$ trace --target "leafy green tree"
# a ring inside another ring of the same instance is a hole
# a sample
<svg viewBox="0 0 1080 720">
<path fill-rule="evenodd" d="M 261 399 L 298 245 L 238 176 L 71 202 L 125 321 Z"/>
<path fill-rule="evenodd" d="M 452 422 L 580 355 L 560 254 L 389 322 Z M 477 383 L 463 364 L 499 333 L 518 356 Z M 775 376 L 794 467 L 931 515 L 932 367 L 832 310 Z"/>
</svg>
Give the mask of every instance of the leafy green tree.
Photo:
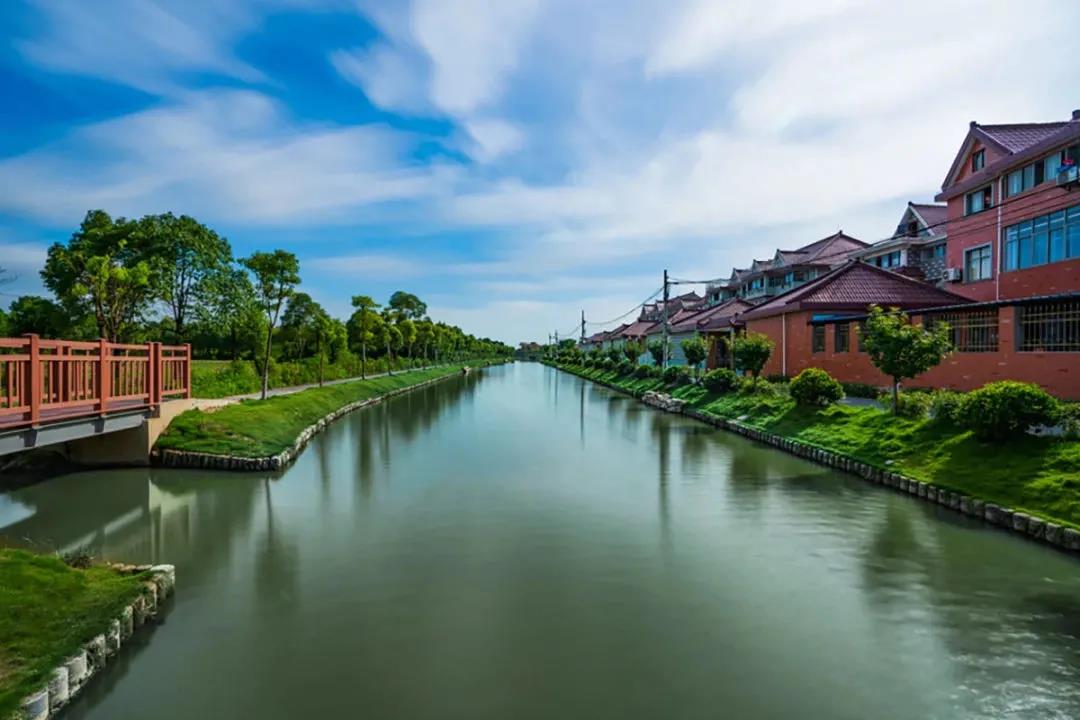
<svg viewBox="0 0 1080 720">
<path fill-rule="evenodd" d="M 307 350 L 315 345 L 319 328 L 318 323 L 326 313 L 321 306 L 306 293 L 297 292 L 290 297 L 281 318 L 281 336 L 288 356 L 298 360 L 307 356 Z"/>
<path fill-rule="evenodd" d="M 377 316 L 376 311 L 380 306 L 372 297 L 365 295 L 357 295 L 352 297 L 352 306 L 356 309 L 349 323 L 350 339 L 353 345 L 360 347 L 361 361 L 361 377 L 366 378 L 367 347 L 372 341 L 373 325 Z"/>
<path fill-rule="evenodd" d="M 698 373 L 701 364 L 707 357 L 708 348 L 705 342 L 701 337 L 697 336 L 684 340 L 680 344 L 689 365 Z"/>
<path fill-rule="evenodd" d="M 416 295 L 402 291 L 396 291 L 390 298 L 388 302 L 388 306 L 398 317 L 413 320 L 417 320 L 423 317 L 427 312 L 427 305 L 419 299 Z"/>
<path fill-rule="evenodd" d="M 241 261 L 242 265 L 250 271 L 254 277 L 257 302 L 265 314 L 267 331 L 262 376 L 262 387 L 261 398 L 266 399 L 268 390 L 273 334 L 274 329 L 277 324 L 283 305 L 293 294 L 296 286 L 300 283 L 299 270 L 299 262 L 295 255 L 283 250 L 276 250 L 272 252 L 256 252 Z"/>
<path fill-rule="evenodd" d="M 232 256 L 230 244 L 215 232 L 193 218 L 185 215 L 178 217 L 167 213 L 160 215 L 148 215 L 139 220 L 132 235 L 132 244 L 135 255 L 149 265 L 154 293 L 170 310 L 175 335 L 179 340 L 185 337 L 185 326 L 193 307 L 208 301 L 214 278 L 228 272 Z"/>
<path fill-rule="evenodd" d="M 73 318 L 84 313 L 90 313 L 94 317 L 100 336 L 117 342 L 129 327 L 140 321 L 153 300 L 150 265 L 132 252 L 131 243 L 137 223 L 121 218 L 114 221 L 105 211 L 95 210 L 88 213 L 77 231 L 66 244 L 56 242 L 48 251 L 45 267 L 41 273 L 44 285 L 55 294 Z"/>
<path fill-rule="evenodd" d="M 899 387 L 902 380 L 916 377 L 940 363 L 952 350 L 948 326 L 944 323 L 937 323 L 930 329 L 910 323 L 906 315 L 897 308 L 886 310 L 874 304 L 866 321 L 865 330 L 861 331 L 862 346 L 875 366 L 892 380 L 893 413 L 897 413 Z"/>
<path fill-rule="evenodd" d="M 639 342 L 627 340 L 622 348 L 623 355 L 628 361 L 636 365 L 640 356 L 643 351 L 642 344 Z"/>
<path fill-rule="evenodd" d="M 7 321 L 7 332 L 14 336 L 18 336 L 34 333 L 46 338 L 64 338 L 70 334 L 71 324 L 65 311 L 61 306 L 46 298 L 35 296 L 21 296 L 10 305 Z"/>
<path fill-rule="evenodd" d="M 396 327 L 401 336 L 400 347 L 410 366 L 413 364 L 412 351 L 417 339 L 417 329 L 414 321 L 404 317 L 397 322 Z"/>
<path fill-rule="evenodd" d="M 653 359 L 656 366 L 659 367 L 663 364 L 665 353 L 665 348 L 663 340 L 655 340 L 648 343 L 647 350 Z"/>
<path fill-rule="evenodd" d="M 193 308 L 197 322 L 207 335 L 207 339 L 215 341 L 217 347 L 225 347 L 231 360 L 236 361 L 240 356 L 242 346 L 254 354 L 264 341 L 265 320 L 256 298 L 255 290 L 247 273 L 243 269 L 232 268 L 213 276 L 207 283 L 204 300 Z"/>
<path fill-rule="evenodd" d="M 429 319 L 423 319 L 416 322 L 416 345 L 420 353 L 421 363 L 421 367 L 425 367 L 429 359 L 429 350 L 434 340 L 435 332 L 435 324 Z"/>
<path fill-rule="evenodd" d="M 732 353 L 736 368 L 741 371 L 750 373 L 756 382 L 761 372 L 771 355 L 775 345 L 768 336 L 761 333 L 750 332 L 737 336 L 732 342 Z"/>
</svg>

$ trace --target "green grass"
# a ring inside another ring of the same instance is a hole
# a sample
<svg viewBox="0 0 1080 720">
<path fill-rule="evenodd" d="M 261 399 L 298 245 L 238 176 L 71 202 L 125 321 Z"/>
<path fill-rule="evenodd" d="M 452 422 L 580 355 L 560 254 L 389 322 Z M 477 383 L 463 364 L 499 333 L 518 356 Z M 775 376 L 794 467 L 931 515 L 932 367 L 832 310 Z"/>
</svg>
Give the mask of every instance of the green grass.
<svg viewBox="0 0 1080 720">
<path fill-rule="evenodd" d="M 261 388 L 261 377 L 254 362 L 250 360 L 227 361 L 223 360 L 195 360 L 192 364 L 192 385 L 194 398 L 219 398 L 258 392 Z M 319 375 L 319 365 L 316 357 L 284 362 L 272 362 L 269 377 L 269 388 L 289 387 L 317 383 Z M 329 381 L 358 376 L 358 361 L 351 359 L 337 363 L 325 363 L 322 369 L 324 380 Z M 367 374 L 375 374 L 385 372 L 387 362 L 383 359 L 367 361 Z M 398 358 L 394 365 L 395 370 L 404 370 L 408 365 L 408 361 Z"/>
<path fill-rule="evenodd" d="M 111 622 L 141 591 L 140 576 L 122 576 L 107 568 L 95 567 L 85 570 L 73 569 L 56 557 L 38 555 L 18 550 L 0 549 L 0 718 L 11 717 L 23 697 L 44 686 L 52 670 L 96 635 L 103 633 Z"/>
<path fill-rule="evenodd" d="M 817 409 L 800 407 L 785 394 L 730 394 L 714 397 L 698 386 L 683 386 L 672 393 L 696 409 L 843 454 L 881 468 L 888 468 L 912 478 L 1080 529 L 1080 442 L 1059 438 L 1024 436 L 1005 443 L 982 442 L 969 431 L 929 420 L 914 420 L 896 417 L 878 408 L 838 405 Z M 622 378 L 611 372 L 574 369 L 575 374 L 601 381 L 636 394 L 663 386 L 660 381 Z"/>
<path fill-rule="evenodd" d="M 157 441 L 157 448 L 254 458 L 275 455 L 292 446 L 299 434 L 306 428 L 332 412 L 348 404 L 382 395 L 390 391 L 418 384 L 427 380 L 460 373 L 461 365 L 428 369 L 306 390 L 294 394 L 269 398 L 265 400 L 247 400 L 210 412 L 192 410 L 179 415 Z"/>
</svg>

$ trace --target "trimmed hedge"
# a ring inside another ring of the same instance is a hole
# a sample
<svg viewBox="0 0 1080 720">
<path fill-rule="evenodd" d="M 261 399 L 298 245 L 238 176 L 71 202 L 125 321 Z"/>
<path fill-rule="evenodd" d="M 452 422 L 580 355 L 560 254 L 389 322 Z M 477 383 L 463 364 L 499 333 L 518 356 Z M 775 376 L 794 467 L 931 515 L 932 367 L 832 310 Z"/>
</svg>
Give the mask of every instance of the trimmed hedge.
<svg viewBox="0 0 1080 720">
<path fill-rule="evenodd" d="M 790 381 L 789 388 L 790 395 L 798 404 L 807 405 L 825 406 L 837 402 L 844 397 L 844 392 L 839 382 L 823 369 L 817 368 L 807 368 Z"/>
</svg>

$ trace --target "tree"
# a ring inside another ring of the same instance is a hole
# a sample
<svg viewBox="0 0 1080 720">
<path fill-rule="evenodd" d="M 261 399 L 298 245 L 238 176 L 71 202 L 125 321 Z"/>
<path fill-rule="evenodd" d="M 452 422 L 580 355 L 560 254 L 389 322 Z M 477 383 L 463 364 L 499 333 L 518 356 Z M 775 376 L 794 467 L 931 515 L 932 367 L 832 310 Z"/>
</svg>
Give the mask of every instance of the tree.
<svg viewBox="0 0 1080 720">
<path fill-rule="evenodd" d="M 419 299 L 416 295 L 402 291 L 395 291 L 388 301 L 388 306 L 395 314 L 399 318 L 417 320 L 423 317 L 427 312 L 427 305 Z"/>
<path fill-rule="evenodd" d="M 411 367 L 412 363 L 412 349 L 417 339 L 417 329 L 414 321 L 408 318 L 404 318 L 397 321 L 396 328 L 400 335 L 400 347 L 408 360 Z"/>
<path fill-rule="evenodd" d="M 7 332 L 14 336 L 19 336 L 32 333 L 47 338 L 64 338 L 69 335 L 70 323 L 68 316 L 62 307 L 48 299 L 35 296 L 20 296 L 10 305 L 7 321 Z"/>
<path fill-rule="evenodd" d="M 634 341 L 627 340 L 622 348 L 623 353 L 627 360 L 636 365 L 643 351 L 641 343 Z"/>
<path fill-rule="evenodd" d="M 939 364 L 952 350 L 948 326 L 944 323 L 937 323 L 930 329 L 910 323 L 906 315 L 898 309 L 894 308 L 887 311 L 875 304 L 870 310 L 864 330 L 860 330 L 862 345 L 874 365 L 892 380 L 893 414 L 897 412 L 899 385 L 902 380 L 913 378 Z"/>
<path fill-rule="evenodd" d="M 698 373 L 700 364 L 705 360 L 707 356 L 708 348 L 704 340 L 698 336 L 684 340 L 680 344 L 689 365 Z"/>
<path fill-rule="evenodd" d="M 173 331 L 178 339 L 184 339 L 185 325 L 192 308 L 207 301 L 215 277 L 228 272 L 232 254 L 229 243 L 215 232 L 187 215 L 177 217 L 170 213 L 159 215 L 148 215 L 138 221 L 132 240 L 136 256 L 148 263 L 152 271 L 151 277 L 155 295 L 169 307 L 173 322 Z"/>
<path fill-rule="evenodd" d="M 425 319 L 416 322 L 416 344 L 420 351 L 421 363 L 421 367 L 425 366 L 429 359 L 429 350 L 434 341 L 436 333 L 436 328 L 434 323 L 429 319 Z"/>
<path fill-rule="evenodd" d="M 648 343 L 647 348 L 649 353 L 654 360 L 654 364 L 658 367 L 662 365 L 665 354 L 665 346 L 663 340 L 655 340 Z"/>
<path fill-rule="evenodd" d="M 774 348 L 774 344 L 768 336 L 761 333 L 750 332 L 737 336 L 732 342 L 732 353 L 737 371 L 750 372 L 756 382 Z"/>
<path fill-rule="evenodd" d="M 73 318 L 87 312 L 93 314 L 101 337 L 117 342 L 127 329 L 142 318 L 153 298 L 150 265 L 132 252 L 131 242 L 136 223 L 120 218 L 115 221 L 104 211 L 96 210 L 88 213 L 77 231 L 66 244 L 57 243 L 50 247 L 41 275 L 45 285 L 55 294 Z"/>
<path fill-rule="evenodd" d="M 227 346 L 230 359 L 235 361 L 239 358 L 241 345 L 246 345 L 252 352 L 256 352 L 263 339 L 265 321 L 256 299 L 255 290 L 247 273 L 241 269 L 231 268 L 220 274 L 214 275 L 207 284 L 204 300 L 194 308 L 198 324 L 212 337 L 219 338 Z"/>
<path fill-rule="evenodd" d="M 350 319 L 349 328 L 351 341 L 360 347 L 361 357 L 361 378 L 366 378 L 366 360 L 368 343 L 371 342 L 374 318 L 377 317 L 375 312 L 380 306 L 372 297 L 364 295 L 352 296 L 352 305 L 356 310 Z M 355 326 L 355 336 L 352 334 Z"/>
<path fill-rule="evenodd" d="M 306 350 L 316 342 L 318 329 L 317 325 L 321 315 L 325 315 L 324 309 L 307 294 L 298 292 L 293 294 L 289 299 L 284 311 L 281 316 L 281 332 L 283 344 L 288 352 L 288 358 L 301 359 L 306 356 Z"/>
<path fill-rule="evenodd" d="M 256 252 L 240 261 L 254 276 L 257 301 L 264 313 L 267 321 L 267 333 L 262 371 L 262 387 L 261 398 L 267 397 L 272 346 L 273 332 L 279 318 L 283 303 L 292 296 L 300 281 L 299 272 L 299 262 L 295 255 L 283 250 L 276 250 L 272 252 Z"/>
</svg>

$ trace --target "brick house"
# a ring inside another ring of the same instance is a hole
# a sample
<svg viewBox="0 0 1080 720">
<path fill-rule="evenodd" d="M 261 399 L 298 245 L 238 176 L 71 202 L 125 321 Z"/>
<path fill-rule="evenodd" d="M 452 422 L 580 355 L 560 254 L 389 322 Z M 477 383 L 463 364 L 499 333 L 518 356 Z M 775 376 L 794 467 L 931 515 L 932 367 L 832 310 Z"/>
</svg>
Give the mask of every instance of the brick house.
<svg viewBox="0 0 1080 720">
<path fill-rule="evenodd" d="M 830 236 L 793 250 L 776 250 L 772 258 L 767 260 L 754 260 L 749 268 L 743 269 L 735 268 L 727 280 L 709 286 L 705 293 L 711 305 L 735 298 L 750 300 L 760 300 L 777 295 L 808 282 L 845 262 L 853 254 L 869 247 L 866 243 L 847 235 L 842 230 Z"/>
<path fill-rule="evenodd" d="M 860 259 L 875 266 L 888 269 L 941 286 L 945 283 L 947 247 L 947 205 L 923 204 L 909 202 L 893 236 L 872 244 L 864 250 L 851 253 L 851 257 Z"/>
<path fill-rule="evenodd" d="M 935 200 L 947 203 L 949 236 L 947 260 L 953 291 L 978 301 L 1003 300 L 1077 292 L 1080 288 L 1080 109 L 1069 120 L 1060 122 L 995 125 L 981 125 L 973 121 Z"/>
</svg>

